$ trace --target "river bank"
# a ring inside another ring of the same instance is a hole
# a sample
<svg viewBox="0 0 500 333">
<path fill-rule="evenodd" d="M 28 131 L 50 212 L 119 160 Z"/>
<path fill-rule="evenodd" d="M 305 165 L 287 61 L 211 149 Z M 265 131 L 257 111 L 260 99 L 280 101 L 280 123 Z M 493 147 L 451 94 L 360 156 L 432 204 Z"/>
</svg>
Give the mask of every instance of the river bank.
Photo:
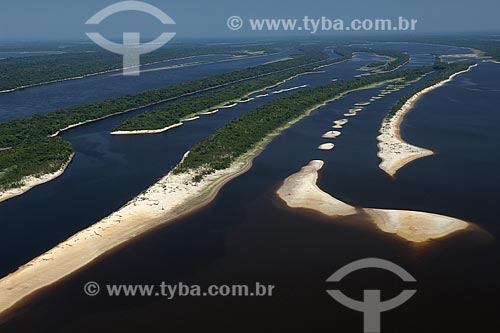
<svg viewBox="0 0 500 333">
<path fill-rule="evenodd" d="M 381 160 L 379 167 L 390 176 L 394 177 L 398 171 L 406 165 L 420 158 L 435 154 L 431 150 L 415 146 L 408 143 L 401 137 L 400 128 L 404 118 L 420 98 L 429 92 L 441 87 L 447 83 L 452 81 L 455 77 L 469 71 L 477 65 L 472 65 L 466 70 L 455 73 L 448 78 L 420 91 L 407 100 L 403 106 L 391 117 L 384 120 L 379 131 L 380 135 L 377 138 L 379 151 L 377 155 Z"/>
<path fill-rule="evenodd" d="M 22 185 L 16 188 L 6 190 L 0 192 L 0 202 L 7 200 L 25 193 L 31 189 L 37 186 L 53 180 L 62 175 L 71 162 L 75 154 L 72 154 L 68 160 L 60 169 L 53 173 L 41 175 L 42 176 L 30 176 L 25 178 L 21 181 Z"/>
</svg>

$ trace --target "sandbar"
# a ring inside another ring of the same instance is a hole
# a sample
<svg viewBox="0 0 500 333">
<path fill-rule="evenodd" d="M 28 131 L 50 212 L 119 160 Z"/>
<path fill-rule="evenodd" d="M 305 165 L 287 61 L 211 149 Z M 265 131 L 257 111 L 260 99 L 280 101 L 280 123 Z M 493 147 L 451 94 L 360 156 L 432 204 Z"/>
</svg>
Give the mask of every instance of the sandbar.
<svg viewBox="0 0 500 333">
<path fill-rule="evenodd" d="M 412 96 L 391 118 L 384 120 L 380 129 L 380 134 L 377 138 L 379 142 L 378 145 L 379 151 L 377 155 L 381 160 L 379 167 L 393 178 L 399 170 L 406 165 L 420 158 L 435 154 L 430 150 L 409 144 L 402 139 L 400 132 L 400 128 L 405 116 L 413 107 L 420 98 L 427 93 L 444 85 L 452 80 L 457 76 L 470 70 L 477 65 L 470 65 L 469 69 L 453 74 L 447 79 L 426 88 Z"/>
<path fill-rule="evenodd" d="M 322 135 L 322 138 L 327 138 L 332 139 L 330 138 L 335 138 L 341 135 L 341 132 L 337 131 L 329 131 Z"/>
<path fill-rule="evenodd" d="M 364 208 L 356 208 L 334 197 L 320 189 L 317 185 L 318 173 L 325 163 L 320 160 L 312 160 L 309 164 L 296 173 L 288 177 L 277 191 L 277 195 L 286 203 L 288 207 L 295 208 L 311 209 L 330 217 L 347 216 L 364 213 L 370 217 L 374 225 L 380 230 L 386 233 L 393 234 L 410 242 L 420 243 L 445 237 L 459 231 L 467 229 L 473 225 L 459 219 L 432 213 L 404 210 L 399 210 Z"/>
<path fill-rule="evenodd" d="M 320 150 L 324 150 L 326 151 L 331 150 L 333 149 L 335 145 L 332 143 L 325 143 L 318 146 L 319 151 Z"/>
<path fill-rule="evenodd" d="M 165 132 L 169 130 L 183 125 L 183 122 L 180 122 L 160 129 L 154 130 L 144 130 L 124 131 L 117 131 L 111 132 L 111 135 L 138 135 L 151 134 L 155 134 Z"/>
</svg>

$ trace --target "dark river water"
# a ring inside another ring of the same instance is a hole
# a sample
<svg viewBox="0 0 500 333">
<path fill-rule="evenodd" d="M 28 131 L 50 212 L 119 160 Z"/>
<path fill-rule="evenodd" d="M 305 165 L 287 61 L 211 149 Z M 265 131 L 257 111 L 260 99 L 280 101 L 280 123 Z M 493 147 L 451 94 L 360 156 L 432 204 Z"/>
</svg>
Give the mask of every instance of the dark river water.
<svg viewBox="0 0 500 333">
<path fill-rule="evenodd" d="M 0 222 L 4 231 L 0 235 L 0 253 L 6 253 L 0 262 L 0 275 L 4 276 L 32 258 L 48 250 L 78 231 L 91 225 L 119 208 L 159 179 L 178 163 L 186 151 L 194 144 L 231 120 L 283 94 L 271 94 L 266 98 L 261 98 L 209 116 L 204 116 L 201 120 L 187 123 L 181 127 L 158 135 L 140 136 L 110 136 L 111 130 L 126 118 L 153 108 L 146 108 L 79 127 L 63 133 L 62 137 L 71 142 L 76 152 L 75 158 L 61 177 L 33 189 L 22 195 L 0 204 Z M 357 74 L 357 68 L 371 62 L 371 55 L 361 54 L 352 61 L 325 68 L 324 73 L 306 75 L 287 82 L 275 90 L 307 84 L 312 86 L 328 84 L 333 78 L 348 79 Z"/>
<path fill-rule="evenodd" d="M 315 148 L 326 140 L 320 136 L 355 103 L 366 101 L 382 89 L 376 88 L 350 94 L 319 109 L 277 137 L 255 161 L 250 171 L 227 184 L 209 206 L 138 238 L 56 285 L 42 291 L 0 328 L 0 332 L 132 332 L 170 329 L 177 333 L 204 330 L 235 331 L 316 331 L 362 332 L 362 314 L 343 307 L 328 296 L 325 290 L 339 288 L 353 298 L 361 299 L 363 289 L 382 289 L 383 299 L 391 298 L 404 289 L 418 289 L 417 294 L 403 306 L 382 315 L 382 332 L 496 332 L 500 327 L 498 315 L 500 291 L 500 247 L 496 239 L 500 232 L 496 217 L 495 200 L 500 194 L 498 186 L 500 119 L 496 107 L 500 101 L 500 65 L 484 63 L 421 99 L 407 117 L 402 128 L 403 137 L 411 143 L 434 150 L 437 154 L 405 166 L 393 180 L 378 168 L 376 138 L 382 119 L 398 98 L 411 90 L 411 86 L 372 103 L 345 126 L 332 151 L 320 151 Z M 271 95 L 187 124 L 177 129 L 158 135 L 134 137 L 111 137 L 108 131 L 128 114 L 71 130 L 63 135 L 77 149 L 75 160 L 60 178 L 0 205 L 2 232 L 0 236 L 1 269 L 5 273 L 115 210 L 167 172 L 191 145 L 228 121 L 277 96 Z M 325 160 L 318 184 L 324 191 L 353 205 L 367 207 L 421 210 L 462 218 L 475 223 L 489 233 L 464 233 L 424 246 L 413 245 L 377 230 L 362 216 L 333 220 L 308 211 L 288 209 L 274 194 L 284 179 L 313 159 Z M 88 280 L 102 284 L 138 284 L 181 283 L 205 286 L 216 284 L 272 284 L 276 286 L 273 297 L 180 297 L 170 300 L 160 297 L 85 297 L 82 288 Z M 367 257 L 383 258 L 403 266 L 418 282 L 409 285 L 382 271 L 357 272 L 337 285 L 324 282 L 331 274 L 347 263 Z M 289 82 L 285 86 L 325 84 L 335 78 L 346 79 L 358 74 L 356 69 L 370 62 L 371 56 L 360 54 L 355 60 L 326 68 L 325 73 L 306 75 Z M 407 47 L 414 60 L 426 64 L 433 59 L 422 56 L 444 48 L 410 44 L 397 47 Z"/>
</svg>

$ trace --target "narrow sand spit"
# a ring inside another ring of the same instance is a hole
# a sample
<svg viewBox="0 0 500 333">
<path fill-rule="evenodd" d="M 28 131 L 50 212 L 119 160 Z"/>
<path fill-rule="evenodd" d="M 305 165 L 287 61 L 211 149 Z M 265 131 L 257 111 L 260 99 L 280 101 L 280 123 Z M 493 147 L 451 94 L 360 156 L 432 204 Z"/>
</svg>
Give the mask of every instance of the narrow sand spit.
<svg viewBox="0 0 500 333">
<path fill-rule="evenodd" d="M 203 112 L 197 114 L 198 116 L 207 115 L 211 115 L 216 113 L 219 112 L 219 109 L 214 109 L 216 110 Z"/>
<path fill-rule="evenodd" d="M 332 197 L 328 194 L 322 191 L 317 185 L 318 172 L 323 166 L 324 162 L 320 160 L 313 160 L 306 166 L 302 168 L 299 172 L 292 175 L 287 178 L 277 192 L 278 196 L 287 203 L 288 206 L 294 208 L 305 208 L 315 210 L 329 216 L 344 216 L 351 215 L 356 213 L 356 209 Z"/>
<path fill-rule="evenodd" d="M 285 92 L 291 91 L 303 88 L 305 88 L 309 85 L 300 85 L 302 86 L 290 87 L 292 88 L 287 88 L 272 92 L 272 94 L 279 94 Z"/>
<path fill-rule="evenodd" d="M 232 104 L 220 106 L 219 108 L 223 108 L 223 109 L 227 108 L 231 108 L 239 104 L 237 103 L 230 103 Z"/>
<path fill-rule="evenodd" d="M 208 204 L 216 195 L 219 189 L 226 183 L 250 169 L 253 157 L 257 156 L 271 140 L 283 130 L 291 126 L 320 107 L 343 96 L 346 92 L 309 108 L 306 112 L 266 137 L 252 150 L 233 163 L 230 168 L 218 171 L 206 177 L 200 183 L 192 183 L 193 174 L 188 173 L 176 175 L 170 173 L 119 210 L 95 224 L 76 234 L 52 249 L 22 266 L 15 272 L 0 280 L 0 315 L 7 311 L 24 298 L 44 287 L 54 283 L 88 264 L 101 255 L 143 233 Z"/>
<path fill-rule="evenodd" d="M 332 143 L 325 143 L 318 146 L 319 151 L 320 150 L 324 150 L 326 151 L 331 150 L 333 149 L 335 145 Z"/>
<path fill-rule="evenodd" d="M 239 100 L 238 103 L 247 103 L 255 99 L 256 98 L 246 98 Z"/>
<path fill-rule="evenodd" d="M 111 132 L 111 135 L 138 135 L 155 134 L 162 133 L 177 127 L 182 126 L 185 122 L 192 121 L 196 120 L 200 118 L 200 115 L 209 115 L 218 112 L 219 110 L 209 112 L 201 113 L 197 115 L 190 118 L 184 119 L 182 119 L 179 123 L 168 126 L 160 129 L 152 130 L 145 130 L 123 131 L 117 131 Z"/>
<path fill-rule="evenodd" d="M 112 214 L 95 224 L 83 230 L 56 246 L 52 249 L 22 266 L 15 272 L 0 280 L 0 315 L 18 302 L 23 298 L 44 287 L 52 284 L 89 263 L 101 255 L 135 237 L 157 226 L 170 221 L 186 213 L 203 206 L 210 202 L 225 183 L 247 171 L 251 165 L 251 154 L 235 162 L 230 168 L 218 171 L 208 176 L 198 183 L 192 183 L 193 173 L 175 174 L 170 173 L 140 195 Z"/>
<path fill-rule="evenodd" d="M 381 231 L 395 235 L 411 242 L 419 243 L 441 238 L 471 227 L 470 223 L 454 218 L 426 212 L 364 208 L 358 210 L 370 216 L 373 222 Z M 323 191 L 317 186 L 318 172 L 323 166 L 324 162 L 320 160 L 313 160 L 298 172 L 286 178 L 283 184 L 277 191 L 277 195 L 291 208 L 302 208 L 314 210 L 331 217 L 353 215 L 358 213 L 355 207 L 349 205 L 335 198 Z"/>
<path fill-rule="evenodd" d="M 341 132 L 337 131 L 329 131 L 322 135 L 322 138 L 326 138 L 328 139 L 335 138 L 341 135 Z"/>
<path fill-rule="evenodd" d="M 399 169 L 417 159 L 435 154 L 430 150 L 415 146 L 409 144 L 402 139 L 400 132 L 400 127 L 406 115 L 420 98 L 427 93 L 444 85 L 452 80 L 457 76 L 470 70 L 477 65 L 472 65 L 466 70 L 453 74 L 447 79 L 442 81 L 419 92 L 414 95 L 389 119 L 385 118 L 379 131 L 378 142 L 379 151 L 377 155 L 382 161 L 379 166 L 384 171 L 389 175 L 394 177 Z"/>
<path fill-rule="evenodd" d="M 196 115 L 194 116 L 189 118 L 183 119 L 182 118 L 181 122 L 187 122 L 196 120 L 200 118 L 200 117 Z"/>
<path fill-rule="evenodd" d="M 75 154 L 72 154 L 68 160 L 60 169 L 53 173 L 47 174 L 42 175 L 37 177 L 31 176 L 25 178 L 20 182 L 24 184 L 17 188 L 7 190 L 3 191 L 0 191 L 0 202 L 4 201 L 23 194 L 33 188 L 37 186 L 53 180 L 62 175 L 71 162 Z"/>
<path fill-rule="evenodd" d="M 183 121 L 178 123 L 161 129 L 153 130 L 144 130 L 124 131 L 117 131 L 111 132 L 111 135 L 136 135 L 151 134 L 155 134 L 165 132 L 169 130 L 183 125 Z"/>
</svg>

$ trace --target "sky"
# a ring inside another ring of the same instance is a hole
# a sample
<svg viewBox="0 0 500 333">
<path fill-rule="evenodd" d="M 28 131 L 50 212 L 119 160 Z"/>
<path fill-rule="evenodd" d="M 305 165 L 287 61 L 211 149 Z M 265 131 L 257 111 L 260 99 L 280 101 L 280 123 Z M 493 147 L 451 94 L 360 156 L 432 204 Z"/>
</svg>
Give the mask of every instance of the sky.
<svg viewBox="0 0 500 333">
<path fill-rule="evenodd" d="M 271 33 L 250 31 L 248 22 L 249 18 L 294 18 L 301 19 L 306 15 L 312 18 L 319 18 L 323 17 L 346 20 L 372 18 L 384 18 L 394 19 L 400 16 L 417 19 L 416 33 L 434 33 L 500 31 L 500 0 L 478 0 L 474 1 L 454 0 L 309 0 L 244 0 L 145 0 L 166 13 L 175 21 L 175 25 L 164 26 L 155 18 L 147 14 L 138 12 L 118 13 L 106 19 L 97 28 L 83 24 L 92 16 L 105 7 L 120 1 L 114 0 L 0 0 L 0 40 L 87 40 L 85 33 L 95 31 L 110 39 L 118 39 L 124 31 L 140 32 L 143 37 L 155 38 L 163 32 L 176 32 L 176 39 L 199 38 L 242 38 L 252 36 L 267 36 L 292 34 L 288 32 Z M 245 24 L 241 30 L 233 31 L 227 27 L 227 18 L 234 15 L 240 16 Z M 296 34 L 306 35 L 310 32 L 304 31 Z M 339 31 L 328 34 L 339 35 Z"/>
</svg>

